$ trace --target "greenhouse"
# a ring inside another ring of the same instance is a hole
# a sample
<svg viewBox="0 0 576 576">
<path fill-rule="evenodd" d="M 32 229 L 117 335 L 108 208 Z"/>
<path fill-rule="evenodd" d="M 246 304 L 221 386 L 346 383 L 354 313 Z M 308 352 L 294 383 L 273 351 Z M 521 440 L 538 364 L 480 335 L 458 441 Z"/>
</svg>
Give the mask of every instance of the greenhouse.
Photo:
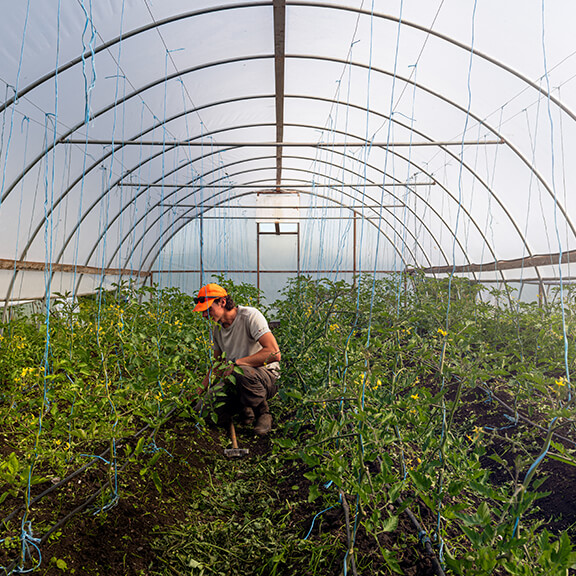
<svg viewBox="0 0 576 576">
<path fill-rule="evenodd" d="M 321 0 L 113 0 L 23 0 L 5 4 L 0 25 L 0 476 L 0 572 L 123 576 L 300 575 L 576 575 L 576 425 L 571 375 L 576 369 L 576 194 L 576 165 L 570 162 L 576 142 L 576 4 L 567 0 Z M 225 338 L 239 320 L 259 323 L 247 336 L 256 348 L 240 353 Z M 255 373 L 260 397 L 244 390 Z"/>
</svg>

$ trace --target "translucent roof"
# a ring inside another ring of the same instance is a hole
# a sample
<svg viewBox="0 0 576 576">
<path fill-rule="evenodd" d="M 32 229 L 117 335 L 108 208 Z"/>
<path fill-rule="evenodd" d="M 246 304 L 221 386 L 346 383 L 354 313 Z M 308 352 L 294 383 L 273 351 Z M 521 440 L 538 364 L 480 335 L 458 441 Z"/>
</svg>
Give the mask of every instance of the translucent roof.
<svg viewBox="0 0 576 576">
<path fill-rule="evenodd" d="M 492 0 L 296 1 L 119 0 L 115 2 L 31 0 L 5 4 L 0 26 L 1 133 L 0 297 L 7 301 L 41 297 L 47 292 L 70 290 L 84 292 L 126 276 L 142 278 L 151 271 L 211 270 L 249 273 L 264 268 L 353 272 L 422 268 L 430 274 L 461 273 L 480 280 L 568 281 L 575 242 L 576 166 L 570 160 L 576 144 L 576 39 L 572 30 L 576 7 L 570 0 L 497 2 Z M 267 224 L 298 223 L 298 239 L 265 237 Z"/>
</svg>

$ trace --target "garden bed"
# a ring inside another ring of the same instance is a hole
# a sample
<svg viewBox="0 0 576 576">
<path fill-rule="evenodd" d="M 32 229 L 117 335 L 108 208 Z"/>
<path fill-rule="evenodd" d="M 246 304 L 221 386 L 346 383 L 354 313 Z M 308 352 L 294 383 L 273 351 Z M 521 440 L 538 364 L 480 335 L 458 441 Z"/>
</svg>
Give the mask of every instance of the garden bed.
<svg viewBox="0 0 576 576">
<path fill-rule="evenodd" d="M 576 487 L 576 455 L 569 373 L 575 366 L 573 312 L 550 305 L 548 309 L 482 303 L 468 283 L 414 282 L 411 291 L 399 292 L 396 282 L 363 283 L 357 286 L 299 278 L 288 285 L 282 301 L 276 303 L 275 333 L 282 350 L 282 389 L 272 405 L 276 423 L 270 438 L 257 439 L 250 429 L 239 428 L 240 443 L 251 451 L 246 459 L 231 462 L 222 455 L 228 436 L 212 426 L 209 411 L 199 418 L 190 408 L 196 401 L 194 390 L 210 366 L 209 327 L 192 309 L 189 298 L 175 290 L 113 293 L 62 306 L 46 328 L 39 319 L 16 319 L 4 328 L 0 350 L 3 432 L 0 438 L 0 495 L 3 512 L 0 564 L 8 574 L 16 568 L 42 573 L 165 575 L 258 574 L 266 575 L 366 573 L 375 574 L 549 575 L 573 573 L 576 560 L 571 541 L 576 515 L 568 497 Z M 251 286 L 228 286 L 240 303 L 252 304 L 259 295 Z"/>
</svg>

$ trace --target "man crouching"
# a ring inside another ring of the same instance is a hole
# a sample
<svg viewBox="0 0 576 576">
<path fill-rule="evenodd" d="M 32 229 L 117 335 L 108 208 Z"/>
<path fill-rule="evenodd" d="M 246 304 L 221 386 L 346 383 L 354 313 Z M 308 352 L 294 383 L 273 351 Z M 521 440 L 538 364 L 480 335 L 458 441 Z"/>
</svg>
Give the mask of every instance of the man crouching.
<svg viewBox="0 0 576 576">
<path fill-rule="evenodd" d="M 277 383 L 281 356 L 277 342 L 261 312 L 253 307 L 236 306 L 232 298 L 225 289 L 217 284 L 211 283 L 202 287 L 199 291 L 194 311 L 201 312 L 205 318 L 210 317 L 217 325 L 213 332 L 213 344 L 215 359 L 221 359 L 224 354 L 225 359 L 232 363 L 215 374 L 212 370 L 206 375 L 201 384 L 201 393 L 207 390 L 212 376 L 217 376 L 220 380 L 208 392 L 207 396 L 213 396 L 217 392 L 224 390 L 225 394 L 222 405 L 215 408 L 219 424 L 226 425 L 235 413 L 240 413 L 244 424 L 251 425 L 256 418 L 254 433 L 263 436 L 271 432 L 272 420 L 267 401 L 275 395 L 278 389 Z M 228 378 L 234 371 L 234 378 Z"/>
</svg>

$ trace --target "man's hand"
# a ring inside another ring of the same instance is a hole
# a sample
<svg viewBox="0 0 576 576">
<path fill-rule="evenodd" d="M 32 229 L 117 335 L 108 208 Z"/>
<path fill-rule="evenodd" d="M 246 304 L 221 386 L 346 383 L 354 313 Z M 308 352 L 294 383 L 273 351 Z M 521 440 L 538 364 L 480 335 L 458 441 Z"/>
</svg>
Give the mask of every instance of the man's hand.
<svg viewBox="0 0 576 576">
<path fill-rule="evenodd" d="M 213 371 L 213 375 L 217 378 L 225 378 L 232 374 L 236 368 L 236 364 L 231 362 L 224 361 L 214 363 Z"/>
<path fill-rule="evenodd" d="M 226 361 L 222 361 L 217 359 L 210 370 L 196 390 L 196 394 L 200 396 L 207 390 L 211 381 L 214 380 L 224 379 L 228 377 L 237 370 L 241 370 L 237 364 Z"/>
</svg>

